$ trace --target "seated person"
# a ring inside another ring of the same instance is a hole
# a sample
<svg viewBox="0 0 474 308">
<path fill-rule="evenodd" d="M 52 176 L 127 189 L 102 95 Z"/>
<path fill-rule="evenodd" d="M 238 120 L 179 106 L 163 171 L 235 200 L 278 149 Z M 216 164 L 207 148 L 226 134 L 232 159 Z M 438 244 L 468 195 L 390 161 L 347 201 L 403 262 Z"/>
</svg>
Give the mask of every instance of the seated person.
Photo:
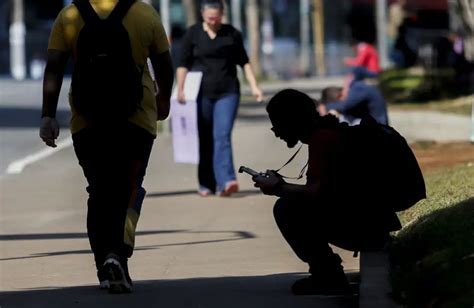
<svg viewBox="0 0 474 308">
<path fill-rule="evenodd" d="M 356 58 L 344 58 L 343 62 L 346 66 L 363 69 L 368 76 L 368 78 L 375 78 L 379 74 L 381 70 L 379 62 L 378 54 L 376 49 L 373 45 L 366 42 L 361 41 L 353 40 L 351 45 L 356 54 Z"/>
<path fill-rule="evenodd" d="M 349 292 L 349 285 L 341 264 L 341 258 L 331 250 L 330 243 L 344 249 L 355 251 L 373 249 L 381 249 L 390 237 L 389 232 L 400 229 L 400 223 L 393 209 L 386 206 L 387 193 L 381 186 L 385 184 L 380 178 L 380 165 L 372 167 L 370 162 L 374 159 L 361 150 L 364 146 L 357 143 L 348 134 L 351 129 L 347 124 L 341 123 L 332 115 L 320 116 L 316 109 L 313 100 L 304 93 L 289 88 L 276 94 L 268 103 L 267 110 L 275 136 L 286 142 L 289 147 L 294 147 L 299 141 L 308 145 L 309 155 L 306 185 L 300 185 L 285 182 L 281 176 L 273 171 L 267 171 L 267 175 L 257 175 L 252 178 L 258 188 L 265 194 L 279 197 L 274 207 L 274 216 L 281 233 L 298 257 L 304 262 L 308 263 L 310 276 L 297 281 L 292 285 L 292 292 L 297 295 L 317 294 L 322 295 L 341 295 Z M 367 163 L 359 163 L 358 158 L 366 159 Z"/>
<path fill-rule="evenodd" d="M 349 87 L 348 93 L 345 99 L 341 101 L 337 100 L 329 100 L 341 98 L 333 94 L 327 96 L 326 101 L 323 97 L 322 101 L 328 112 L 334 111 L 343 116 L 343 120 L 351 125 L 355 125 L 359 123 L 361 119 L 371 115 L 378 123 L 388 125 L 388 119 L 386 103 L 379 89 L 375 86 L 369 85 L 365 82 L 366 74 L 364 70 L 356 68 L 353 71 L 354 78 Z M 337 90 L 333 89 L 329 92 L 334 92 Z"/>
</svg>

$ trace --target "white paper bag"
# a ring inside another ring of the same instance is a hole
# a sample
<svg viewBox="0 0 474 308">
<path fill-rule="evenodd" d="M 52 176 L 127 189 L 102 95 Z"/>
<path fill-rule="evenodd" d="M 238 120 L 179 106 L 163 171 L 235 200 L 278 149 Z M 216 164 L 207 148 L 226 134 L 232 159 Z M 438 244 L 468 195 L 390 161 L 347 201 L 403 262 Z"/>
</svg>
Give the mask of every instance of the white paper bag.
<svg viewBox="0 0 474 308">
<path fill-rule="evenodd" d="M 198 164 L 199 160 L 199 142 L 197 122 L 197 99 L 201 83 L 202 76 L 202 72 L 188 72 L 185 80 L 184 91 L 186 100 L 186 104 L 179 104 L 177 97 L 177 88 L 174 89 L 171 99 L 171 124 L 173 145 L 174 161 L 177 163 L 185 163 Z"/>
</svg>

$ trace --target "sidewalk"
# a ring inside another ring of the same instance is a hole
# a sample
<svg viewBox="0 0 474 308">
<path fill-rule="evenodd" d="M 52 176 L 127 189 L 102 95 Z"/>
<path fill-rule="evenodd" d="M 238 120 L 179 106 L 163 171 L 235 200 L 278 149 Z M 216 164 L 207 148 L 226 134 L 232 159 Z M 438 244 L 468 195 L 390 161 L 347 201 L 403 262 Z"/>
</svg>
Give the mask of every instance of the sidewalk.
<svg viewBox="0 0 474 308">
<path fill-rule="evenodd" d="M 1 307 L 127 307 L 131 306 L 146 307 L 300 307 L 342 308 L 353 307 L 355 298 L 333 298 L 325 299 L 311 296 L 295 297 L 289 291 L 290 284 L 307 271 L 306 265 L 299 261 L 282 238 L 273 220 L 272 208 L 275 198 L 262 195 L 252 187 L 252 180 L 246 175 L 238 174 L 242 192 L 231 198 L 199 198 L 196 193 L 196 166 L 177 165 L 172 162 L 171 142 L 170 135 L 159 136 L 152 154 L 145 185 L 148 191 L 138 228 L 136 248 L 130 267 L 136 290 L 132 295 L 111 296 L 98 290 L 93 263 L 85 231 L 86 199 L 84 179 L 71 149 L 64 150 L 40 162 L 26 168 L 22 174 L 1 179 L 2 193 L 2 214 L 0 218 L 1 271 L 0 300 Z M 237 121 L 234 133 L 235 165 L 246 165 L 259 170 L 280 167 L 294 151 L 286 148 L 285 144 L 272 136 L 268 119 L 247 117 Z M 345 268 L 353 279 L 357 279 L 358 261 L 348 252 L 342 252 Z M 284 173 L 290 176 L 298 174 L 306 159 L 304 150 Z"/>
<path fill-rule="evenodd" d="M 145 187 L 148 191 L 138 229 L 137 248 L 130 265 L 132 277 L 135 281 L 136 291 L 133 295 L 112 297 L 98 291 L 94 268 L 85 231 L 86 199 L 84 179 L 71 147 L 25 169 L 23 174 L 0 178 L 0 252 L 0 306 L 5 307 L 124 307 L 139 305 L 146 307 L 326 307 L 342 308 L 354 306 L 355 298 L 324 299 L 313 297 L 295 297 L 290 294 L 289 285 L 308 269 L 294 255 L 282 238 L 273 220 L 272 209 L 274 198 L 261 195 L 254 189 L 248 176 L 239 174 L 242 192 L 231 198 L 199 198 L 196 194 L 196 166 L 174 164 L 172 160 L 171 138 L 170 134 L 161 134 L 157 139 L 146 178 Z M 295 151 L 287 149 L 284 143 L 275 139 L 270 131 L 270 124 L 262 104 L 247 102 L 241 105 L 233 137 L 235 166 L 245 165 L 260 170 L 280 167 Z M 438 141 L 469 140 L 469 118 L 435 113 L 390 112 L 391 123 L 409 140 L 428 139 Z M 313 91 L 317 95 L 318 88 L 338 81 L 330 79 L 279 83 L 262 86 L 267 94 L 291 86 L 304 91 Z M 10 83 L 7 93 L 12 100 L 22 105 L 32 105 L 33 93 L 39 89 L 39 82 L 32 82 L 26 85 Z M 355 281 L 359 272 L 358 261 L 348 252 L 342 252 L 346 270 Z M 308 158 L 303 150 L 291 165 L 282 172 L 289 176 L 296 176 Z"/>
</svg>

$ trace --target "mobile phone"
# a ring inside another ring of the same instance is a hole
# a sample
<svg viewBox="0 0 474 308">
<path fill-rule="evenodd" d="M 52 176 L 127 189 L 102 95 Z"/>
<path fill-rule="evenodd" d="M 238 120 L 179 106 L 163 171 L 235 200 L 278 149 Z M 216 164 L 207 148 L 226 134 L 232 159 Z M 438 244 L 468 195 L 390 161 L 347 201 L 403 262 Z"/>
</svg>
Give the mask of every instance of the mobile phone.
<svg viewBox="0 0 474 308">
<path fill-rule="evenodd" d="M 250 168 L 244 166 L 240 166 L 239 170 L 238 171 L 239 173 L 243 173 L 244 172 L 252 176 L 256 176 L 260 175 L 260 173 Z"/>
</svg>

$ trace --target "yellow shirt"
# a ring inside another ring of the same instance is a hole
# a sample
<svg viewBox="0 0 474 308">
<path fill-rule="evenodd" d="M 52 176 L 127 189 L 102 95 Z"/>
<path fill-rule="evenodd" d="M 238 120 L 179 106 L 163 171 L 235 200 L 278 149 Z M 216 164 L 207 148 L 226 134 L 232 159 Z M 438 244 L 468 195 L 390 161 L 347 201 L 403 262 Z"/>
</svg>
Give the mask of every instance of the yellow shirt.
<svg viewBox="0 0 474 308">
<path fill-rule="evenodd" d="M 168 40 L 159 16 L 157 12 L 150 5 L 137 1 L 130 9 L 122 21 L 129 34 L 133 56 L 135 63 L 144 69 L 143 78 L 143 100 L 136 112 L 129 119 L 129 121 L 145 129 L 155 136 L 156 134 L 157 111 L 154 93 L 154 85 L 149 72 L 147 64 L 147 59 L 150 53 L 160 54 L 167 51 L 169 48 Z M 75 5 L 71 4 L 63 9 L 59 14 L 54 23 L 50 36 L 48 50 L 57 50 L 70 53 L 74 56 L 78 36 L 80 31 L 85 24 Z M 119 0 L 89 0 L 98 15 L 103 19 L 107 18 Z M 69 95 L 69 101 L 72 113 L 71 122 L 71 132 L 75 133 L 87 126 L 86 120 L 80 115 L 75 110 L 71 100 L 71 95 Z"/>
</svg>

